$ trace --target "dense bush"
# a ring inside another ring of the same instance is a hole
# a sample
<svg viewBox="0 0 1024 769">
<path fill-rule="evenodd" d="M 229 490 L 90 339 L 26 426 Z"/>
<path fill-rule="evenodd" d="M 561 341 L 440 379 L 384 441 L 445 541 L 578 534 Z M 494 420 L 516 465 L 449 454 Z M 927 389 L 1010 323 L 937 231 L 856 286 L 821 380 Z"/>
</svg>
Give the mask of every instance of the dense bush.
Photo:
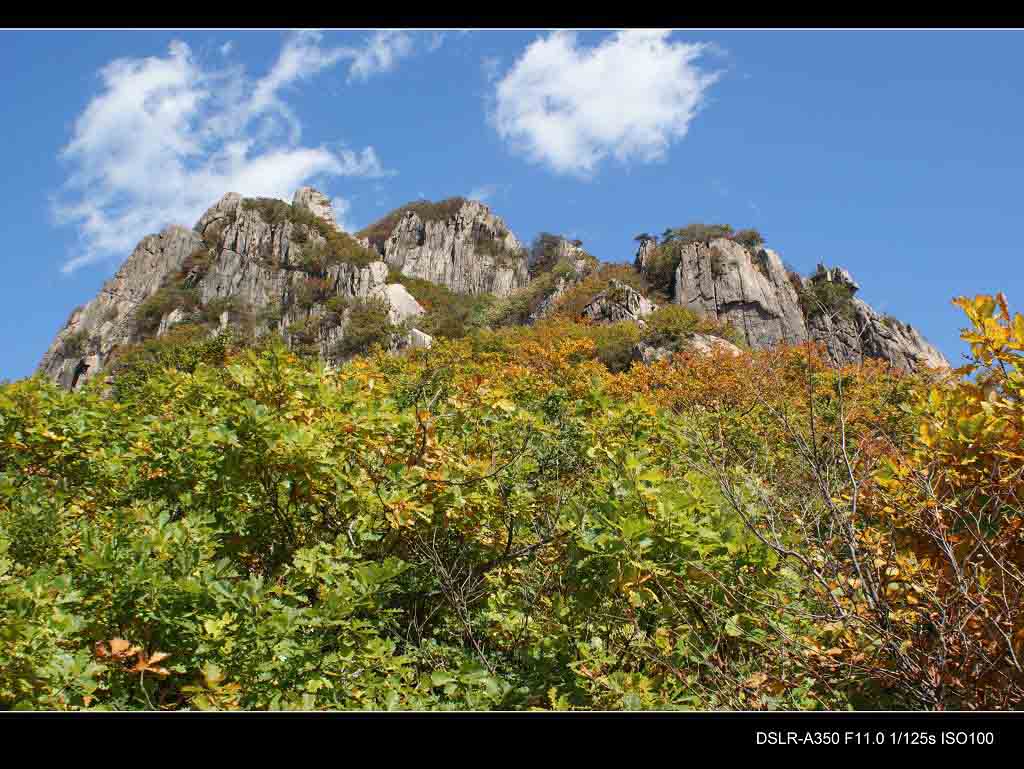
<svg viewBox="0 0 1024 769">
<path fill-rule="evenodd" d="M 656 247 L 650 253 L 644 267 L 643 276 L 648 282 L 651 292 L 663 301 L 672 299 L 675 282 L 675 274 L 681 260 L 681 255 L 678 246 L 670 241 Z"/>
<path fill-rule="evenodd" d="M 199 293 L 194 289 L 187 289 L 172 285 L 165 285 L 137 306 L 134 316 L 136 334 L 142 337 L 147 337 L 155 334 L 163 317 L 175 309 L 179 309 L 186 313 L 192 311 L 200 305 Z"/>
<path fill-rule="evenodd" d="M 808 317 L 824 314 L 846 320 L 852 320 L 855 314 L 853 302 L 853 293 L 850 287 L 844 284 L 823 279 L 809 281 L 807 285 L 803 286 L 798 294 L 802 311 Z"/>
<path fill-rule="evenodd" d="M 0 386 L 0 708 L 71 710 L 293 709 L 560 710 L 1018 709 L 1023 705 L 1020 499 L 1024 492 L 1024 317 L 1010 315 L 1001 296 L 958 300 L 970 320 L 971 366 L 947 376 L 900 375 L 879 361 L 835 371 L 811 344 L 623 367 L 619 355 L 636 326 L 588 327 L 563 318 L 436 343 L 430 350 L 355 359 L 330 373 L 272 340 L 249 351 L 185 325 L 124 355 L 113 374 L 112 399 L 101 376 L 68 393 L 37 377 Z M 666 313 L 655 325 L 685 331 L 691 320 Z"/>
<path fill-rule="evenodd" d="M 390 321 L 388 304 L 381 300 L 353 300 L 343 332 L 343 336 L 336 344 L 332 352 L 336 358 L 345 359 L 367 352 L 377 346 L 388 348 L 395 343 L 403 330 Z"/>
<path fill-rule="evenodd" d="M 584 308 L 599 294 L 607 290 L 610 282 L 614 280 L 634 289 L 642 294 L 647 294 L 649 289 L 646 281 L 630 265 L 605 263 L 584 278 L 568 288 L 555 305 L 555 312 L 571 319 L 579 318 Z"/>
<path fill-rule="evenodd" d="M 634 359 L 634 348 L 643 335 L 637 323 L 629 321 L 620 322 L 604 325 L 594 326 L 589 334 L 590 338 L 594 340 L 597 360 L 601 362 L 610 372 L 621 372 L 629 369 Z"/>
<path fill-rule="evenodd" d="M 287 330 L 287 337 L 291 351 L 300 357 L 315 359 L 320 355 L 320 340 L 324 325 L 322 317 L 306 317 L 289 323 Z"/>
<path fill-rule="evenodd" d="M 168 371 L 191 373 L 202 363 L 211 364 L 223 364 L 230 350 L 237 349 L 244 340 L 233 331 L 211 336 L 207 328 L 199 324 L 183 323 L 175 326 L 160 338 L 146 340 L 141 343 L 115 348 L 107 362 L 113 382 L 112 392 L 116 400 L 125 401 L 139 394 L 151 377 L 159 376 Z"/>
<path fill-rule="evenodd" d="M 190 285 L 193 285 L 205 276 L 213 262 L 213 255 L 208 248 L 198 248 L 187 256 L 177 274 L 177 280 L 181 283 L 188 281 Z"/>
<path fill-rule="evenodd" d="M 693 223 L 681 228 L 667 228 L 662 236 L 662 243 L 674 243 L 681 246 L 696 243 L 708 243 L 715 238 L 731 238 L 733 234 L 732 226 L 725 224 L 711 224 Z M 755 232 L 749 230 L 745 232 Z"/>
<path fill-rule="evenodd" d="M 308 309 L 315 305 L 327 301 L 335 291 L 334 282 L 329 279 L 312 277 L 307 277 L 297 283 L 295 287 L 294 302 L 297 306 L 303 309 Z"/>
<path fill-rule="evenodd" d="M 524 249 L 510 249 L 501 241 L 488 231 L 482 230 L 474 237 L 474 247 L 476 252 L 490 258 L 497 267 L 511 267 L 521 260 L 528 257 Z"/>
<path fill-rule="evenodd" d="M 531 276 L 535 276 L 554 267 L 558 261 L 561 250 L 562 236 L 546 232 L 540 232 L 532 241 L 529 251 L 529 264 Z"/>
<path fill-rule="evenodd" d="M 64 357 L 75 357 L 83 354 L 89 337 L 87 331 L 82 329 L 66 336 L 63 340 L 61 350 Z"/>
<path fill-rule="evenodd" d="M 434 337 L 454 339 L 462 338 L 475 329 L 482 327 L 487 321 L 491 308 L 497 300 L 491 294 L 465 294 L 452 291 L 446 287 L 426 280 L 406 276 L 394 268 L 389 273 L 388 282 L 402 284 L 427 312 L 416 320 L 416 327 Z"/>
<path fill-rule="evenodd" d="M 761 246 L 765 242 L 763 237 L 759 231 L 755 229 L 743 229 L 733 234 L 732 239 L 749 249 L 756 249 Z"/>
<path fill-rule="evenodd" d="M 285 223 L 292 220 L 295 212 L 292 205 L 282 200 L 271 198 L 247 198 L 242 201 L 243 210 L 256 211 L 264 222 L 273 226 Z"/>
</svg>

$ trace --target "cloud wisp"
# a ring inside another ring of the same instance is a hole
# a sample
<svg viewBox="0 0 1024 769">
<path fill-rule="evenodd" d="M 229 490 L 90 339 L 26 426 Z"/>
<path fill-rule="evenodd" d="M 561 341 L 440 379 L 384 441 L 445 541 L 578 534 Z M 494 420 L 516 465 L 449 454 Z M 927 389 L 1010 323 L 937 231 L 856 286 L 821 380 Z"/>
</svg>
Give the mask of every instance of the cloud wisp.
<svg viewBox="0 0 1024 769">
<path fill-rule="evenodd" d="M 484 202 L 493 197 L 498 190 L 498 186 L 493 184 L 484 184 L 474 188 L 466 195 L 466 199 L 475 200 L 479 202 Z"/>
<path fill-rule="evenodd" d="M 495 84 L 493 110 L 489 119 L 501 137 L 519 154 L 560 174 L 591 178 L 609 156 L 622 164 L 655 162 L 664 159 L 671 144 L 685 138 L 690 124 L 702 106 L 707 91 L 718 79 L 719 73 L 702 69 L 697 62 L 703 54 L 714 52 L 708 45 L 670 41 L 669 30 L 626 30 L 615 33 L 590 49 L 579 45 L 576 33 L 554 32 L 534 41 Z"/>
<path fill-rule="evenodd" d="M 61 268 L 66 273 L 111 257 L 124 257 L 142 237 L 174 223 L 190 225 L 227 190 L 249 195 L 288 198 L 297 187 L 317 177 L 381 177 L 395 173 L 385 170 L 372 145 L 358 150 L 337 146 L 302 146 L 302 124 L 285 99 L 291 88 L 347 61 L 349 82 L 389 71 L 413 51 L 414 39 L 405 32 L 381 32 L 370 36 L 364 47 L 327 47 L 318 31 L 301 31 L 288 36 L 269 72 L 252 80 L 239 65 L 225 64 L 222 69 L 203 66 L 186 43 L 174 41 L 165 56 L 114 60 L 99 71 L 102 88 L 75 121 L 72 138 L 58 155 L 68 166 L 67 181 L 52 201 L 56 221 L 78 227 L 78 247 Z"/>
</svg>

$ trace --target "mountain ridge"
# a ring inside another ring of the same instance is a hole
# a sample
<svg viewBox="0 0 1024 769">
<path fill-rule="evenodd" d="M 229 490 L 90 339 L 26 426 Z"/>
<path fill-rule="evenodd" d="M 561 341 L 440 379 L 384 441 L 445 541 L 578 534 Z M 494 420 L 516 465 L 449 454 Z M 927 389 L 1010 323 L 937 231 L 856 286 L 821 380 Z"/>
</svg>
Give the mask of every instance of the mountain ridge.
<svg viewBox="0 0 1024 769">
<path fill-rule="evenodd" d="M 606 324 L 626 320 L 639 324 L 659 306 L 677 305 L 735 331 L 737 340 L 752 348 L 819 341 L 836 364 L 880 358 L 905 371 L 950 365 L 914 328 L 878 313 L 854 295 L 859 288 L 846 269 L 823 267 L 806 279 L 786 269 L 780 256 L 746 231 L 735 234 L 719 225 L 697 225 L 666 233 L 663 241 L 642 235 L 631 267 L 601 262 L 583 250 L 582 243 L 543 233 L 529 250 L 486 204 L 462 198 L 409 203 L 353 235 L 339 228 L 328 197 L 311 187 L 300 187 L 290 203 L 227 192 L 204 213 L 190 230 L 176 224 L 143 239 L 92 301 L 73 311 L 42 358 L 38 372 L 70 390 L 108 367 L 119 351 L 183 324 L 204 325 L 211 334 L 232 325 L 255 335 L 278 331 L 290 345 L 335 362 L 357 351 L 356 337 L 382 343 L 394 350 L 433 343 L 426 328 L 439 304 L 474 303 L 476 314 L 503 301 L 519 309 L 490 324 L 533 324 L 559 311 L 572 291 L 583 294 L 573 318 Z M 637 345 L 632 355 L 637 361 L 666 357 L 668 350 Z M 386 318 L 386 334 L 359 331 Z M 417 298 L 431 294 L 430 312 Z M 709 345 L 691 339 L 694 348 Z"/>
</svg>

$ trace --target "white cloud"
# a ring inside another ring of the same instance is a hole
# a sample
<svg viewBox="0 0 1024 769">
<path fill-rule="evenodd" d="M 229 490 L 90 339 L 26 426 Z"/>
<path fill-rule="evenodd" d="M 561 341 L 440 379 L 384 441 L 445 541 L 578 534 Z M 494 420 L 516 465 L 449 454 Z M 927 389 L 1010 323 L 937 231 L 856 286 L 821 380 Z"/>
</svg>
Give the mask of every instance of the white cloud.
<svg viewBox="0 0 1024 769">
<path fill-rule="evenodd" d="M 614 33 L 592 49 L 578 46 L 575 33 L 554 32 L 533 42 L 495 87 L 495 107 L 491 120 L 500 136 L 532 162 L 544 164 L 556 172 L 590 177 L 609 155 L 624 164 L 634 161 L 648 163 L 663 159 L 671 143 L 685 137 L 689 125 L 703 103 L 705 92 L 718 78 L 718 74 L 700 69 L 695 61 L 708 50 L 708 46 L 670 41 L 668 30 L 627 30 Z"/>
<path fill-rule="evenodd" d="M 53 203 L 57 222 L 76 225 L 79 233 L 79 247 L 62 268 L 65 273 L 112 256 L 124 258 L 142 237 L 173 223 L 189 226 L 227 190 L 247 195 L 290 198 L 295 188 L 316 178 L 348 176 L 377 177 L 388 175 L 372 146 L 358 150 L 298 145 L 301 125 L 281 96 L 289 86 L 310 78 L 345 58 L 358 61 L 359 51 L 323 48 L 318 32 L 302 32 L 290 36 L 267 74 L 253 83 L 237 65 L 220 71 L 203 68 L 185 43 L 173 42 L 166 56 L 115 60 L 99 71 L 102 88 L 76 120 L 72 138 L 59 155 L 70 166 L 67 181 Z"/>
<path fill-rule="evenodd" d="M 233 49 L 234 45 L 233 41 L 227 41 L 219 49 L 222 56 L 228 56 Z"/>
<path fill-rule="evenodd" d="M 368 41 L 366 46 L 357 53 L 349 70 L 348 80 L 367 80 L 371 75 L 393 70 L 399 61 L 412 53 L 414 44 L 412 35 L 403 31 L 386 30 L 376 32 Z"/>
<path fill-rule="evenodd" d="M 498 189 L 496 185 L 489 184 L 476 187 L 465 197 L 471 200 L 475 200 L 480 202 L 484 202 L 493 196 Z"/>
</svg>

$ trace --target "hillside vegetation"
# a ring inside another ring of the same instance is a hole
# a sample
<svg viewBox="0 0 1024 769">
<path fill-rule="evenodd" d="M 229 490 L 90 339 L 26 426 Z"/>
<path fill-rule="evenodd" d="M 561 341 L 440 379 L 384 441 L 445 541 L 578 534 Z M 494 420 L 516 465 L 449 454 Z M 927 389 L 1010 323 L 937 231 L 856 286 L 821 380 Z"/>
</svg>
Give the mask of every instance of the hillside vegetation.
<svg viewBox="0 0 1024 769">
<path fill-rule="evenodd" d="M 877 362 L 836 370 L 813 344 L 710 356 L 677 352 L 673 359 L 642 366 L 601 353 L 615 333 L 556 317 L 529 327 L 481 330 L 473 319 L 488 309 L 467 298 L 450 314 L 442 314 L 443 291 L 405 280 L 452 339 L 396 357 L 379 349 L 332 372 L 265 336 L 257 347 L 225 335 L 179 334 L 174 345 L 136 351 L 108 384 L 98 377 L 71 393 L 37 377 L 0 386 L 0 709 L 962 709 L 1019 707 L 1024 700 L 1021 493 L 1024 488 L 1024 316 L 1010 314 L 1001 296 L 958 300 L 971 324 L 972 365 L 949 376 L 898 373 Z M 676 308 L 655 318 L 644 334 L 663 343 L 699 328 L 699 322 Z"/>
</svg>

